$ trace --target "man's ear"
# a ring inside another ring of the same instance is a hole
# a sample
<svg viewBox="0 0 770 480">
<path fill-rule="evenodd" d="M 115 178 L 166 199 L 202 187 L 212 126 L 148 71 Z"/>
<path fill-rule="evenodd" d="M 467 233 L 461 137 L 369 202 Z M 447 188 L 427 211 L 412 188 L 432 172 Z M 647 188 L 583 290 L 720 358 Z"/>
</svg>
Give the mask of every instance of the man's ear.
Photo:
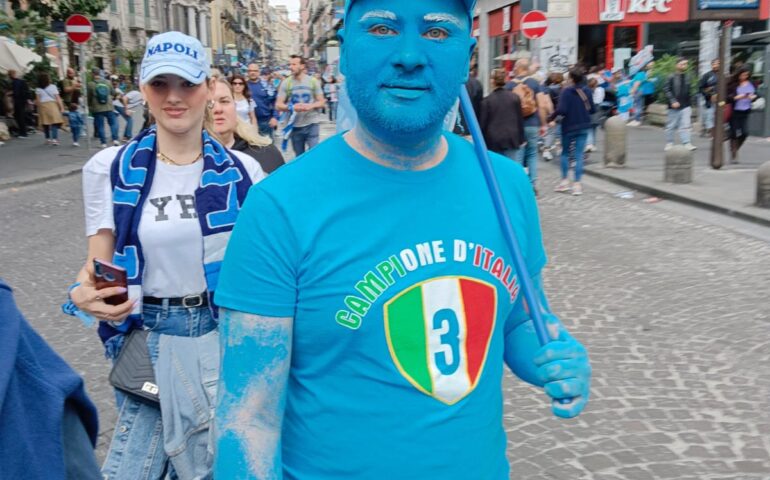
<svg viewBox="0 0 770 480">
<path fill-rule="evenodd" d="M 339 30 L 337 35 L 339 42 L 340 48 L 339 70 L 343 75 L 347 76 L 346 65 L 347 64 L 346 57 L 346 48 L 344 40 L 345 32 L 344 28 Z"/>
</svg>

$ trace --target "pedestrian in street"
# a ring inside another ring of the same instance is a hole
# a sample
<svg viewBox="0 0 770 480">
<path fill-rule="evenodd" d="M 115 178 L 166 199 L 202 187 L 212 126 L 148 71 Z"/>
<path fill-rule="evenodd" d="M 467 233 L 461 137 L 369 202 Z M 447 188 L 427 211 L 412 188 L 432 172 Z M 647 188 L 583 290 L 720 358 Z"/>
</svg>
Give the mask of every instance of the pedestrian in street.
<svg viewBox="0 0 770 480">
<path fill-rule="evenodd" d="M 715 125 L 715 105 L 717 101 L 717 88 L 719 75 L 721 67 L 721 63 L 720 59 L 714 59 L 711 63 L 711 70 L 705 73 L 699 80 L 699 92 L 703 98 L 703 130 L 700 136 L 708 137 L 712 136 Z"/>
<path fill-rule="evenodd" d="M 250 187 L 265 177 L 258 163 L 248 155 L 227 150 L 202 128 L 211 95 L 210 72 L 204 48 L 198 39 L 173 31 L 151 37 L 140 67 L 140 85 L 156 123 L 124 147 L 101 150 L 83 168 L 83 184 L 88 242 L 88 259 L 70 290 L 71 302 L 64 307 L 66 312 L 99 320 L 99 334 L 109 358 L 129 373 L 132 364 L 121 364 L 119 352 L 133 336 L 144 342 L 137 334 L 148 330 L 146 354 L 154 366 L 159 404 L 117 389 L 118 418 L 102 471 L 105 478 L 120 480 L 175 478 L 210 478 L 211 458 L 207 456 L 209 419 L 214 399 L 206 394 L 216 379 L 218 348 L 216 336 L 208 334 L 217 328 L 216 308 L 211 303 L 217 284 L 219 267 L 233 224 Z M 128 287 L 95 288 L 93 259 L 109 259 L 127 272 Z M 128 294 L 128 300 L 116 306 L 104 302 L 117 294 Z"/>
<path fill-rule="evenodd" d="M 133 130 L 133 113 L 128 107 L 128 100 L 122 87 L 120 77 L 112 74 L 111 79 L 113 91 L 113 104 L 114 110 L 119 117 L 123 118 L 125 124 L 123 136 L 123 143 L 130 141 L 133 136 L 132 134 Z M 120 131 L 119 124 L 118 126 L 118 131 Z M 118 121 L 116 116 L 116 118 L 116 124 Z"/>
<path fill-rule="evenodd" d="M 543 85 L 544 90 L 548 94 L 555 109 L 558 107 L 558 101 L 562 91 L 562 86 L 564 82 L 564 75 L 560 73 L 551 73 L 547 78 Z M 553 159 L 553 150 L 555 149 L 556 139 L 561 137 L 561 130 L 559 122 L 552 126 L 548 126 L 544 141 L 543 159 L 549 161 Z"/>
<path fill-rule="evenodd" d="M 336 113 L 338 102 L 338 84 L 335 77 L 331 76 L 328 81 L 325 85 L 325 89 L 327 93 L 328 111 L 328 117 L 330 122 L 334 122 L 336 119 Z"/>
<path fill-rule="evenodd" d="M 66 114 L 69 124 L 73 141 L 72 145 L 79 148 L 79 140 L 84 124 L 83 117 L 79 110 L 79 105 L 75 103 L 69 104 L 69 110 Z"/>
<path fill-rule="evenodd" d="M 521 102 L 524 119 L 526 142 L 519 152 L 517 161 L 527 168 L 533 189 L 537 192 L 537 167 L 539 154 L 538 147 L 538 142 L 545 134 L 547 127 L 547 119 L 553 110 L 549 95 L 542 90 L 538 81 L 529 75 L 530 69 L 530 63 L 528 59 L 521 59 L 516 62 L 514 69 L 514 78 L 506 85 L 506 89 L 511 90 L 519 96 Z"/>
<path fill-rule="evenodd" d="M 633 109 L 634 102 L 634 98 L 632 94 L 632 82 L 627 77 L 623 69 L 618 67 L 614 69 L 612 77 L 611 87 L 615 100 L 617 115 L 626 122 L 628 122 Z"/>
<path fill-rule="evenodd" d="M 497 69 L 492 72 L 491 81 L 492 92 L 481 103 L 481 115 L 479 121 L 486 144 L 489 150 L 507 157 L 513 160 L 517 159 L 519 149 L 524 145 L 526 138 L 524 127 L 524 120 L 521 107 L 521 101 L 517 95 L 505 89 L 506 81 L 506 72 L 501 69 Z"/>
<path fill-rule="evenodd" d="M 266 136 L 272 137 L 274 131 L 278 125 L 279 112 L 275 109 L 277 89 L 271 80 L 270 70 L 267 68 L 260 69 L 257 64 L 253 63 L 247 66 L 248 83 L 247 84 L 251 99 L 254 101 L 256 106 L 254 111 L 260 134 Z"/>
<path fill-rule="evenodd" d="M 290 62 L 291 75 L 281 83 L 276 101 L 276 109 L 281 112 L 291 112 L 295 114 L 290 138 L 293 149 L 297 158 L 308 149 L 315 147 L 319 143 L 321 115 L 317 112 L 324 107 L 326 103 L 320 81 L 316 77 L 306 74 L 306 61 L 304 57 L 292 54 Z"/>
<path fill-rule="evenodd" d="M 101 148 L 107 148 L 107 140 L 104 128 L 105 121 L 110 129 L 113 147 L 120 145 L 119 138 L 117 117 L 114 110 L 113 97 L 114 94 L 112 85 L 105 79 L 99 67 L 92 69 L 93 81 L 88 84 L 87 94 L 88 98 L 89 112 L 93 116 L 95 134 L 99 139 L 101 144 Z"/>
<path fill-rule="evenodd" d="M 444 121 L 466 80 L 474 44 L 471 34 L 474 0 L 354 0 L 345 3 L 339 62 L 359 121 L 351 131 L 332 137 L 252 189 L 235 228 L 223 263 L 216 299 L 221 308 L 222 362 L 216 416 L 215 478 L 386 479 L 509 479 L 503 416 L 502 378 L 505 363 L 522 379 L 546 389 L 557 417 L 576 417 L 589 397 L 590 367 L 585 348 L 567 332 L 548 307 L 540 274 L 546 259 L 531 182 L 519 164 L 494 153 L 490 154 L 529 272 L 538 294 L 555 342 L 540 348 L 522 298 L 486 183 L 470 142 L 444 129 Z"/>
<path fill-rule="evenodd" d="M 735 75 L 731 83 L 727 99 L 732 106 L 732 111 L 729 124 L 730 128 L 730 150 L 732 163 L 738 163 L 738 153 L 748 136 L 748 120 L 752 108 L 752 104 L 758 97 L 756 88 L 751 81 L 751 70 L 746 67 L 741 67 Z"/>
<path fill-rule="evenodd" d="M 634 100 L 633 111 L 633 118 L 628 124 L 628 126 L 635 127 L 642 125 L 644 115 L 647 107 L 651 103 L 651 98 L 655 91 L 655 83 L 652 74 L 655 64 L 652 60 L 634 75 L 631 81 L 631 94 Z"/>
<path fill-rule="evenodd" d="M 239 118 L 246 123 L 254 126 L 258 128 L 255 112 L 257 107 L 255 102 L 251 98 L 251 94 L 249 89 L 246 84 L 246 80 L 242 75 L 235 73 L 232 77 L 230 81 L 232 88 L 235 104 L 236 112 Z"/>
<path fill-rule="evenodd" d="M 692 88 L 692 79 L 688 72 L 689 60 L 681 56 L 677 61 L 675 73 L 668 77 L 664 86 L 664 92 L 666 96 L 668 105 L 668 116 L 665 130 L 666 142 L 665 150 L 669 150 L 674 146 L 675 134 L 678 130 L 680 140 L 684 147 L 692 151 L 698 148 L 691 143 L 692 99 L 693 95 Z"/>
<path fill-rule="evenodd" d="M 8 75 L 11 80 L 12 101 L 13 107 L 13 114 L 17 130 L 17 138 L 24 139 L 28 139 L 28 133 L 27 110 L 29 95 L 29 88 L 26 82 L 21 78 L 16 70 L 9 70 Z"/>
<path fill-rule="evenodd" d="M 557 107 L 549 120 L 560 119 L 562 135 L 561 171 L 562 179 L 555 189 L 556 192 L 570 192 L 576 196 L 582 195 L 583 191 L 581 182 L 584 165 L 584 152 L 589 131 L 593 125 L 591 116 L 596 112 L 592 94 L 585 83 L 585 76 L 581 70 L 575 68 L 569 72 L 570 85 L 563 90 Z M 570 184 L 569 177 L 571 151 L 575 159 L 574 176 L 574 183 Z"/>
<path fill-rule="evenodd" d="M 599 83 L 599 78 L 595 76 L 588 78 L 587 83 L 588 88 L 591 92 L 595 110 L 591 117 L 592 125 L 588 132 L 587 144 L 585 150 L 586 153 L 588 153 L 596 151 L 596 131 L 601 122 L 601 115 L 600 106 L 605 102 L 605 90 Z"/>
<path fill-rule="evenodd" d="M 46 144 L 56 146 L 60 144 L 58 138 L 58 131 L 64 121 L 63 116 L 65 110 L 57 87 L 51 82 L 50 75 L 46 73 L 40 73 L 37 79 L 38 85 L 35 91 L 36 97 L 36 105 L 38 113 L 39 123 L 43 128 L 46 140 Z"/>
<path fill-rule="evenodd" d="M 244 121 L 238 113 L 234 93 L 235 87 L 224 79 L 220 78 L 215 80 L 210 111 L 205 124 L 206 130 L 213 133 L 218 141 L 227 148 L 245 153 L 257 160 L 265 173 L 268 175 L 286 163 L 270 137 L 259 135 L 257 127 Z"/>
<path fill-rule="evenodd" d="M 67 105 L 74 103 L 78 104 L 82 93 L 82 85 L 76 74 L 75 70 L 71 68 L 67 68 L 66 74 L 65 78 L 61 81 L 62 86 L 60 94 L 64 104 Z"/>
</svg>

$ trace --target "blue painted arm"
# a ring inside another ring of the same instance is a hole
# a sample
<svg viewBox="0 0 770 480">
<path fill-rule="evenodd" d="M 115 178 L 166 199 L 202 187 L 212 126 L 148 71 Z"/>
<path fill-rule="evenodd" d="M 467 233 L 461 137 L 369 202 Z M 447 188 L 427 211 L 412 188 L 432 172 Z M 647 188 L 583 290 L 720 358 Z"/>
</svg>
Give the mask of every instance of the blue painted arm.
<svg viewBox="0 0 770 480">
<path fill-rule="evenodd" d="M 291 358 L 293 319 L 266 317 L 222 309 L 220 315 L 221 366 L 215 419 L 216 437 L 214 478 L 236 479 L 282 480 L 281 439 L 281 430 Z"/>
<path fill-rule="evenodd" d="M 540 304 L 540 308 L 552 341 L 541 348 L 528 312 L 521 309 L 507 320 L 505 334 L 505 361 L 514 374 L 530 384 L 544 388 L 545 392 L 553 399 L 552 410 L 557 417 L 570 418 L 577 416 L 586 406 L 590 393 L 591 368 L 587 352 L 584 346 L 570 335 L 556 316 L 552 313 L 543 289 L 542 276 L 538 275 L 532 279 Z M 572 402 L 562 403 L 557 400 L 571 398 Z"/>
</svg>

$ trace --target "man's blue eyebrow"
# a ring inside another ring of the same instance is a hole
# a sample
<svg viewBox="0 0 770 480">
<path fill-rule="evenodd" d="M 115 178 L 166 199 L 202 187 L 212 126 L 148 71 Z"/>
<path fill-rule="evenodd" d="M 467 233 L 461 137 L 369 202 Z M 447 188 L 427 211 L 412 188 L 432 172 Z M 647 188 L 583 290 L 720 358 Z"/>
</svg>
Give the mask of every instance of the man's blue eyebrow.
<svg viewBox="0 0 770 480">
<path fill-rule="evenodd" d="M 463 22 L 459 18 L 454 15 L 449 14 L 445 13 L 429 13 L 431 14 L 426 14 L 423 18 L 424 21 L 430 23 L 438 23 L 447 22 L 452 24 L 459 28 L 463 28 L 464 26 Z"/>
<path fill-rule="evenodd" d="M 382 19 L 393 20 L 393 21 L 397 20 L 397 16 L 394 12 L 386 10 L 372 10 L 363 15 L 359 21 L 362 22 L 371 19 Z"/>
</svg>

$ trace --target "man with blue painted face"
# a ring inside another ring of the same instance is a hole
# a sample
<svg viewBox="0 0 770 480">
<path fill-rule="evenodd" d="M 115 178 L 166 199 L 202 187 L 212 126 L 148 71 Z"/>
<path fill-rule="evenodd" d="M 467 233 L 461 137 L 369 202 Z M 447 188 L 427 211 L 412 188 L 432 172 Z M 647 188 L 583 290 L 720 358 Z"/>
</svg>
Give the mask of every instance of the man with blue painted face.
<svg viewBox="0 0 770 480">
<path fill-rule="evenodd" d="M 591 370 L 585 348 L 570 335 L 550 311 L 543 291 L 540 273 L 546 262 L 536 204 L 530 183 L 520 164 L 495 154 L 491 158 L 553 341 L 544 348 L 539 345 L 472 144 L 443 130 L 443 121 L 467 79 L 469 59 L 475 43 L 470 36 L 473 0 L 356 0 L 346 2 L 345 28 L 341 33 L 341 67 L 359 121 L 352 130 L 329 139 L 251 189 L 227 249 L 216 296 L 221 312 L 222 365 L 216 414 L 215 478 L 500 480 L 509 478 L 503 415 L 502 381 L 504 364 L 525 381 L 544 388 L 556 416 L 569 418 L 580 414 L 588 401 Z"/>
</svg>

